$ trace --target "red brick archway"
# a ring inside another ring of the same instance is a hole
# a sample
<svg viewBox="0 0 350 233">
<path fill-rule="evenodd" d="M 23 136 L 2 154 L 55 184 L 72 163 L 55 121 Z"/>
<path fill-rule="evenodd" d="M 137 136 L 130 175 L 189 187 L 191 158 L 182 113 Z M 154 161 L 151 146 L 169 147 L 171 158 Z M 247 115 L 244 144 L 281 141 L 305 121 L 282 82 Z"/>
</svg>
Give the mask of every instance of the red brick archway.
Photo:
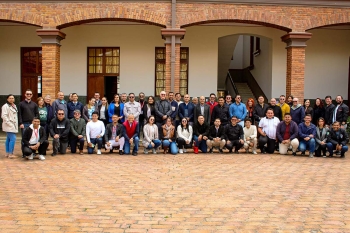
<svg viewBox="0 0 350 233">
<path fill-rule="evenodd" d="M 307 22 L 306 26 L 306 30 L 327 26 L 334 26 L 339 25 L 350 24 L 350 15 L 349 11 L 346 11 L 339 9 L 336 10 L 324 9 L 324 14 L 313 14 Z"/>
</svg>

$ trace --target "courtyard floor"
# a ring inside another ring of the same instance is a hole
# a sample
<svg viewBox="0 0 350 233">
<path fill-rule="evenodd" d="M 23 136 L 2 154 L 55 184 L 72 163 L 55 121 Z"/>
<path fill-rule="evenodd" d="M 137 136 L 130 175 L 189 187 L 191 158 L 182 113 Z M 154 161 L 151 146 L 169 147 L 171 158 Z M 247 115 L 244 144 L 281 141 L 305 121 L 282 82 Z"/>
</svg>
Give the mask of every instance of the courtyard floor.
<svg viewBox="0 0 350 233">
<path fill-rule="evenodd" d="M 41 161 L 36 158 L 32 161 L 19 158 L 7 159 L 3 156 L 4 148 L 2 143 L 0 147 L 0 232 L 131 232 L 168 233 L 243 232 L 350 232 L 350 158 L 315 158 L 274 155 L 230 154 L 194 154 L 170 155 L 156 154 L 132 156 L 114 154 L 90 155 L 67 154 L 54 157 L 47 155 L 45 161 Z M 15 154 L 20 155 L 18 145 Z"/>
</svg>

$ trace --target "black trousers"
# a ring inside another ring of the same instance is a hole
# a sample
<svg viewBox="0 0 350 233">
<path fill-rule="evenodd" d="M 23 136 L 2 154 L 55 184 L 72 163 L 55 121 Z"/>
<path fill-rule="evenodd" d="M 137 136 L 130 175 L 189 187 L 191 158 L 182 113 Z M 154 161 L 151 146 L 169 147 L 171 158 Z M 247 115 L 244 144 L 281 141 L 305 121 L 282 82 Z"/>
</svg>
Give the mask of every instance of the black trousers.
<svg viewBox="0 0 350 233">
<path fill-rule="evenodd" d="M 46 151 L 49 144 L 50 143 L 46 140 L 39 146 L 38 151 L 38 153 L 41 155 L 46 155 Z M 33 153 L 37 153 L 35 152 L 37 151 L 33 150 L 27 146 L 23 146 L 23 151 L 22 149 L 23 155 L 28 156 L 32 154 Z M 36 144 L 32 144 L 31 146 L 35 145 Z"/>
<path fill-rule="evenodd" d="M 228 150 L 231 151 L 232 151 L 232 150 L 234 147 L 236 152 L 237 151 L 244 146 L 243 145 L 243 144 L 240 143 L 239 140 L 235 140 L 233 141 L 229 141 L 231 142 L 225 145 Z"/>
<path fill-rule="evenodd" d="M 316 157 L 320 157 L 321 155 L 321 151 L 323 155 L 326 155 L 326 148 L 327 150 L 326 144 L 322 145 L 319 144 L 317 150 L 315 150 L 315 155 Z"/>
<path fill-rule="evenodd" d="M 186 141 L 182 138 L 177 138 L 176 140 L 178 144 L 178 148 L 180 149 L 187 148 L 192 148 L 192 142 L 191 142 L 188 144 L 186 144 Z"/>
<path fill-rule="evenodd" d="M 263 151 L 265 149 L 264 145 L 267 144 L 266 151 L 267 153 L 272 154 L 274 153 L 276 144 L 276 139 L 272 139 L 267 136 L 260 136 L 258 142 L 260 150 Z"/>
<path fill-rule="evenodd" d="M 79 139 L 80 138 L 76 137 L 74 138 L 70 138 L 69 141 L 71 148 L 71 153 L 76 153 L 77 142 L 78 143 L 79 141 L 79 150 L 83 150 L 84 146 L 84 137 Z"/>
</svg>

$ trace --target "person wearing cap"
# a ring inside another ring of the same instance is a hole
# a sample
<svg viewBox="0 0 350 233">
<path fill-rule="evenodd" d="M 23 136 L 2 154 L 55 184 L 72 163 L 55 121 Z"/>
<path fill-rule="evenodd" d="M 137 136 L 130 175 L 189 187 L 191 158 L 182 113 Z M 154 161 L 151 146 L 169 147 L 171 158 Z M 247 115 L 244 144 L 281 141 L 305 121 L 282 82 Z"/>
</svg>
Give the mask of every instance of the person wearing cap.
<svg viewBox="0 0 350 233">
<path fill-rule="evenodd" d="M 244 141 L 244 136 L 243 127 L 237 123 L 239 121 L 238 120 L 237 116 L 232 116 L 231 119 L 231 124 L 228 124 L 225 128 L 225 133 L 226 147 L 229 151 L 229 153 L 231 153 L 233 148 L 235 149 L 234 152 L 238 154 L 240 149 L 243 147 Z"/>
</svg>

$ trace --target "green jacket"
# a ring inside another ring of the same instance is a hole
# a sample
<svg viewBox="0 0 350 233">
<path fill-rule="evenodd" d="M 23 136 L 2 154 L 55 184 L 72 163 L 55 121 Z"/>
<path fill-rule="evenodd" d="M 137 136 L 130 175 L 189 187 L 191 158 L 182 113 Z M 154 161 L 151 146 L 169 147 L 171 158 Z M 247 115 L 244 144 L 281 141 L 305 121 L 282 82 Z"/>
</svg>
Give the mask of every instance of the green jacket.
<svg viewBox="0 0 350 233">
<path fill-rule="evenodd" d="M 80 135 L 84 136 L 85 138 L 86 134 L 86 123 L 84 119 L 82 117 L 78 122 L 75 118 L 71 118 L 73 119 L 70 119 L 70 138 L 74 138 Z"/>
</svg>

